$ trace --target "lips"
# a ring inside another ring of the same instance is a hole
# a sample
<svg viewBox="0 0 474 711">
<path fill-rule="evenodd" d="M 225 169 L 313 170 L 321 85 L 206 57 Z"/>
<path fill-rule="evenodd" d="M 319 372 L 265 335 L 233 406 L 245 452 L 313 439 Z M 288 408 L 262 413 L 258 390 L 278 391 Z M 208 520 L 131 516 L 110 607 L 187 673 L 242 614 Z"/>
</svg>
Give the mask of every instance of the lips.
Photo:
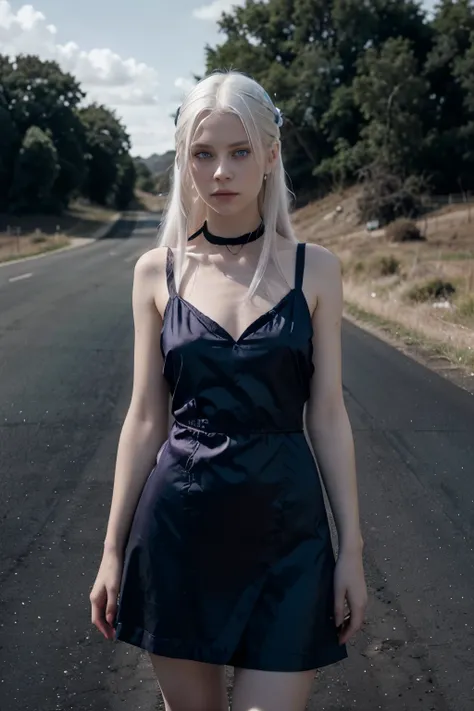
<svg viewBox="0 0 474 711">
<path fill-rule="evenodd" d="M 237 195 L 237 193 L 230 191 L 218 191 L 212 194 L 212 196 L 217 196 L 215 197 L 224 196 L 233 196 Z"/>
</svg>

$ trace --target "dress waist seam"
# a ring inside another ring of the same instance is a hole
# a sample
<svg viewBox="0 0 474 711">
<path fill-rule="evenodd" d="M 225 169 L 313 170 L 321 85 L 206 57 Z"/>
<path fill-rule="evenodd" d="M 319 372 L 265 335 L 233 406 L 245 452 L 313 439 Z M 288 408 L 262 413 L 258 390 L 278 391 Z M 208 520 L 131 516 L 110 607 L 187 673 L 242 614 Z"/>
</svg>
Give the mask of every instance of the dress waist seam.
<svg viewBox="0 0 474 711">
<path fill-rule="evenodd" d="M 305 433 L 303 427 L 298 428 L 264 429 L 253 429 L 231 430 L 214 430 L 196 426 L 188 423 L 184 423 L 174 418 L 173 425 L 177 425 L 185 429 L 206 435 L 213 435 L 217 434 L 230 436 L 235 435 L 254 435 L 277 434 L 287 434 L 298 433 L 300 434 Z M 202 418 L 199 422 L 203 422 Z"/>
</svg>

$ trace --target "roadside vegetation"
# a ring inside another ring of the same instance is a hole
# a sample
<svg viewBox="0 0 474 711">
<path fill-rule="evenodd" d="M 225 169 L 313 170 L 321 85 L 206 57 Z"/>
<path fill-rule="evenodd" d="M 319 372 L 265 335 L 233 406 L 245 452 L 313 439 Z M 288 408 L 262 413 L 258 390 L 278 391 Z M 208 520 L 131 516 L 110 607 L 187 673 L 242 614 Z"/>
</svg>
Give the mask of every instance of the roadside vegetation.
<svg viewBox="0 0 474 711">
<path fill-rule="evenodd" d="M 414 0 L 291 0 L 271 0 L 233 8 L 219 23 L 224 40 L 216 47 L 206 47 L 207 71 L 227 66 L 248 72 L 264 85 L 287 119 L 284 128 L 285 162 L 298 201 L 294 219 L 300 239 L 314 240 L 338 253 L 343 266 L 347 309 L 360 320 L 379 325 L 406 340 L 428 343 L 450 362 L 474 367 L 474 207 L 471 203 L 474 190 L 474 5 L 468 0 L 439 0 L 430 15 Z"/>
<path fill-rule="evenodd" d="M 473 367 L 474 255 L 474 4 L 468 0 L 439 0 L 429 15 L 419 0 L 258 0 L 232 8 L 219 19 L 220 44 L 204 48 L 207 73 L 230 68 L 246 72 L 260 81 L 283 113 L 284 157 L 290 183 L 296 195 L 294 219 L 300 238 L 319 242 L 338 253 L 343 267 L 347 305 L 357 317 L 393 324 L 394 333 L 408 332 L 444 350 L 447 360 Z M 168 190 L 174 153 L 132 159 L 130 139 L 119 118 L 104 105 L 84 105 L 85 95 L 75 78 L 54 63 L 32 56 L 0 57 L 0 245 L 17 245 L 10 232 L 16 221 L 33 215 L 26 242 L 26 250 L 56 247 L 88 221 L 74 218 L 74 209 L 115 211 L 141 206 L 159 213 Z M 96 218 L 89 216 L 89 229 Z"/>
<path fill-rule="evenodd" d="M 347 314 L 358 321 L 383 330 L 407 345 L 420 346 L 452 365 L 463 366 L 474 371 L 474 205 L 449 206 L 433 212 L 417 221 L 392 223 L 385 228 L 369 231 L 358 220 L 357 193 L 353 190 L 343 195 L 336 194 L 310 204 L 295 213 L 293 219 L 299 237 L 304 240 L 317 242 L 337 254 L 341 261 Z"/>
</svg>

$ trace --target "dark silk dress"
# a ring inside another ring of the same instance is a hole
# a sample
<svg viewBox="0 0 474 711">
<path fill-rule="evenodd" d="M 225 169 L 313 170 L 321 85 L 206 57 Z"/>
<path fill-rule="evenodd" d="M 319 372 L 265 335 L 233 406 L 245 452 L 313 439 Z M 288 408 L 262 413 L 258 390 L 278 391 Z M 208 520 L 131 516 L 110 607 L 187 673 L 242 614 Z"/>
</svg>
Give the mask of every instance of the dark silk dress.
<svg viewBox="0 0 474 711">
<path fill-rule="evenodd" d="M 172 250 L 168 250 L 167 272 L 169 300 L 164 316 L 161 343 L 164 360 L 164 374 L 171 391 L 174 422 L 139 499 L 126 546 L 115 627 L 116 638 L 158 655 L 261 670 L 302 671 L 334 663 L 348 656 L 345 645 L 339 645 L 334 618 L 333 576 L 335 561 L 318 470 L 303 430 L 303 410 L 309 396 L 312 373 L 312 321 L 302 287 L 306 245 L 298 244 L 294 286 L 273 308 L 258 318 L 235 340 L 226 330 L 176 293 Z"/>
</svg>

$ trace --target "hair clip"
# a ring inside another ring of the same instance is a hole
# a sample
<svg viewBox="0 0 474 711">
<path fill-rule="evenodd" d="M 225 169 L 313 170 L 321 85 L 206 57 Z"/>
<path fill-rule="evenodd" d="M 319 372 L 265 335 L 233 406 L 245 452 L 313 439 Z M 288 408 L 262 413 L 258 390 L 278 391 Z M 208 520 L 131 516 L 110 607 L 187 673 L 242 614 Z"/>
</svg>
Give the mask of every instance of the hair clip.
<svg viewBox="0 0 474 711">
<path fill-rule="evenodd" d="M 284 122 L 283 117 L 281 110 L 277 107 L 275 107 L 273 102 L 267 91 L 263 90 L 264 97 L 267 101 L 272 107 L 274 112 L 274 121 L 280 129 Z"/>
<path fill-rule="evenodd" d="M 177 125 L 181 107 L 179 106 L 176 113 L 174 122 L 175 124 L 176 127 Z"/>
<path fill-rule="evenodd" d="M 284 122 L 283 115 L 281 111 L 278 107 L 275 107 L 275 122 L 280 129 L 282 127 Z"/>
</svg>

